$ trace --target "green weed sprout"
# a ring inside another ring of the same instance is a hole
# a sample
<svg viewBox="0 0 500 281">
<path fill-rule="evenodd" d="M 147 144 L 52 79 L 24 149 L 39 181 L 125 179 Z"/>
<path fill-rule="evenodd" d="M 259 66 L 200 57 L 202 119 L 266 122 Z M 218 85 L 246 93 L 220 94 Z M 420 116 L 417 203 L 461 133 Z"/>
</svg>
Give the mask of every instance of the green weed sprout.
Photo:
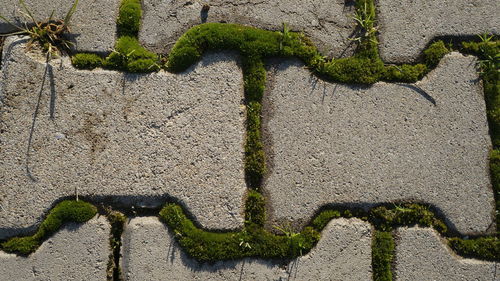
<svg viewBox="0 0 500 281">
<path fill-rule="evenodd" d="M 357 9 L 355 13 L 351 18 L 355 21 L 362 32 L 361 36 L 359 37 L 352 38 L 351 40 L 361 42 L 363 39 L 368 38 L 372 39 L 370 38 L 377 32 L 377 28 L 374 27 L 375 21 L 374 15 L 371 12 L 366 2 L 365 1 L 363 8 L 364 9 Z"/>
</svg>

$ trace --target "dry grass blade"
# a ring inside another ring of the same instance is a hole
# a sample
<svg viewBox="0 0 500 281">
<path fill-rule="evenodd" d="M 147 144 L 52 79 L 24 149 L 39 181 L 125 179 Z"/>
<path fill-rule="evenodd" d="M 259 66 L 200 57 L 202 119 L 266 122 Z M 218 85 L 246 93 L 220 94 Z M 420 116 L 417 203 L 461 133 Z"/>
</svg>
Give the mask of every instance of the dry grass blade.
<svg viewBox="0 0 500 281">
<path fill-rule="evenodd" d="M 26 5 L 24 0 L 19 0 L 19 2 L 24 10 L 24 11 L 23 15 L 24 14 L 35 23 L 39 22 L 34 18 L 34 17 L 30 10 L 28 9 L 27 5 Z"/>
</svg>

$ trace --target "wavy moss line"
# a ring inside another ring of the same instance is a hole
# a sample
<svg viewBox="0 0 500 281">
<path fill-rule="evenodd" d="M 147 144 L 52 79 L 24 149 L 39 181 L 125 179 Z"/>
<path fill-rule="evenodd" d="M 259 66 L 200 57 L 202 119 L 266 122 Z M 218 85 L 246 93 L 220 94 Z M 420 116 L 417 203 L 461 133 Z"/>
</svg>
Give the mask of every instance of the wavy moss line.
<svg viewBox="0 0 500 281">
<path fill-rule="evenodd" d="M 319 240 L 321 232 L 331 219 L 342 218 L 358 218 L 371 223 L 376 230 L 373 252 L 384 257 L 374 260 L 374 270 L 378 272 L 389 272 L 387 261 L 393 259 L 388 257 L 386 253 L 393 253 L 392 248 L 384 249 L 388 242 L 388 234 L 397 227 L 417 225 L 434 228 L 443 236 L 448 236 L 449 232 L 444 222 L 437 218 L 433 212 L 427 206 L 411 203 L 389 206 L 382 206 L 376 207 L 367 212 L 360 209 L 332 209 L 323 211 L 313 219 L 309 225 L 299 232 L 294 232 L 290 227 L 282 227 L 278 228 L 284 235 L 276 235 L 266 230 L 260 225 L 248 220 L 251 208 L 263 208 L 264 201 L 262 197 L 257 207 L 246 205 L 247 217 L 244 229 L 238 232 L 211 232 L 198 228 L 185 214 L 182 207 L 174 203 L 167 204 L 160 212 L 160 219 L 166 223 L 183 249 L 192 257 L 200 261 L 213 261 L 235 259 L 246 257 L 275 258 L 294 258 L 309 252 Z M 466 240 L 456 237 L 449 238 L 451 248 L 459 254 L 485 260 L 500 260 L 500 240 L 495 237 L 483 237 Z M 482 249 L 474 251 L 466 251 L 471 248 Z M 376 242 L 380 237 L 383 241 Z M 258 220 L 263 222 L 265 217 Z"/>
<path fill-rule="evenodd" d="M 40 225 L 36 233 L 30 236 L 12 238 L 0 244 L 0 249 L 9 253 L 17 253 L 23 255 L 27 255 L 33 252 L 47 239 L 65 224 L 71 222 L 82 223 L 87 221 L 94 217 L 97 213 L 97 208 L 91 204 L 83 201 L 73 201 L 67 200 L 61 202 L 54 207 Z"/>
</svg>

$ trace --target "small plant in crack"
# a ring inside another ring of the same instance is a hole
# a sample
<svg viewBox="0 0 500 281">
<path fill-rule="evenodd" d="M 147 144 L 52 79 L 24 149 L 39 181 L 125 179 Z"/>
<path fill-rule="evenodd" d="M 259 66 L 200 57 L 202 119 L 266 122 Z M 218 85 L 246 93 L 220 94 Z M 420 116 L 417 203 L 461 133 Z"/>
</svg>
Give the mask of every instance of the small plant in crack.
<svg viewBox="0 0 500 281">
<path fill-rule="evenodd" d="M 20 0 L 19 2 L 23 10 L 19 12 L 26 17 L 31 23 L 25 23 L 24 26 L 16 24 L 9 20 L 5 17 L 0 15 L 0 19 L 1 19 L 16 29 L 14 32 L 0 35 L 0 36 L 21 35 L 28 35 L 30 39 L 27 45 L 29 49 L 34 42 L 38 42 L 45 52 L 50 53 L 56 51 L 60 52 L 69 50 L 72 43 L 64 36 L 70 31 L 69 27 L 69 23 L 76 9 L 79 0 L 75 0 L 75 1 L 63 20 L 57 20 L 53 18 L 54 14 L 54 10 L 47 20 L 41 21 L 36 20 L 34 16 L 23 0 Z"/>
<path fill-rule="evenodd" d="M 291 238 L 293 238 L 299 235 L 301 233 L 298 233 L 294 232 L 290 224 L 288 223 L 282 226 L 277 226 L 279 225 L 272 226 L 276 229 L 283 233 L 286 237 Z"/>
<path fill-rule="evenodd" d="M 480 35 L 477 36 L 480 38 L 481 42 L 486 43 L 490 42 L 494 37 L 494 35 L 489 34 L 485 32 L 486 33 L 484 33 Z"/>
<path fill-rule="evenodd" d="M 488 50 L 488 45 L 493 43 L 494 36 L 487 33 L 482 33 L 484 34 L 478 36 L 482 43 L 479 48 L 479 52 L 481 53 L 482 57 L 478 62 L 479 69 L 482 76 L 486 74 L 486 72 L 493 71 L 500 72 L 500 52 L 492 52 Z"/>
<path fill-rule="evenodd" d="M 375 19 L 373 14 L 370 10 L 366 2 L 365 2 L 362 9 L 357 9 L 352 18 L 356 22 L 358 27 L 361 31 L 359 37 L 350 38 L 354 41 L 360 42 L 365 39 L 374 40 L 372 37 L 375 35 L 378 30 L 375 26 Z"/>
<path fill-rule="evenodd" d="M 53 53 L 61 53 L 69 50 L 71 43 L 65 36 L 69 31 L 69 23 L 77 7 L 78 0 L 75 0 L 73 4 L 63 20 L 54 20 L 54 10 L 46 21 L 37 21 L 23 0 L 18 1 L 23 9 L 21 12 L 31 23 L 27 23 L 23 26 L 17 25 L 5 17 L 0 15 L 0 19 L 13 26 L 17 30 L 11 33 L 1 34 L 0 36 L 21 35 L 28 35 L 30 38 L 27 44 L 28 50 L 35 42 L 39 44 L 46 53 L 45 64 L 45 68 L 41 84 L 29 134 L 26 155 L 25 167 L 27 175 L 33 182 L 38 180 L 33 176 L 29 167 L 31 146 L 37 116 L 39 111 L 41 98 L 49 68 L 49 63 Z M 52 113 L 50 118 L 53 118 Z"/>
<path fill-rule="evenodd" d="M 280 45 L 279 47 L 281 52 L 283 50 L 283 46 L 291 41 L 292 39 L 291 31 L 287 23 L 283 23 L 283 27 L 282 32 L 280 32 L 281 35 Z"/>
<path fill-rule="evenodd" d="M 480 70 L 480 75 L 481 75 L 485 74 L 487 70 L 500 72 L 500 53 L 496 53 L 495 55 L 488 54 L 484 54 L 485 58 L 478 61 Z"/>
<path fill-rule="evenodd" d="M 248 249 L 248 250 L 252 249 L 252 248 L 249 242 L 247 240 L 246 242 L 244 238 L 239 238 L 239 246 L 243 248 L 244 249 Z"/>
</svg>

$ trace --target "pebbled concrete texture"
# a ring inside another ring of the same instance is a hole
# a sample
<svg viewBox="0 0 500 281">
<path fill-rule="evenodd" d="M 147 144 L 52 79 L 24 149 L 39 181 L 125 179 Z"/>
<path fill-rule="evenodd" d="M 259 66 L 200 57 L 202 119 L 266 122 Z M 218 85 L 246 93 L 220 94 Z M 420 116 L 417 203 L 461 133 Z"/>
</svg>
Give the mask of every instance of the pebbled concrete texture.
<svg viewBox="0 0 500 281">
<path fill-rule="evenodd" d="M 354 2 L 341 0 L 289 0 L 271 1 L 253 0 L 249 1 L 229 0 L 191 1 L 178 1 L 144 0 L 143 5 L 143 19 L 139 39 L 148 49 L 158 52 L 165 52 L 171 49 L 178 38 L 191 27 L 206 22 L 219 22 L 238 23 L 271 30 L 283 30 L 283 23 L 287 23 L 293 31 L 302 31 L 309 36 L 318 48 L 326 55 L 337 57 L 351 55 L 356 46 L 349 38 L 353 36 L 356 22 L 352 19 L 354 12 Z M 208 12 L 202 11 L 203 4 L 208 3 L 210 7 Z"/>
<path fill-rule="evenodd" d="M 361 87 L 329 83 L 316 79 L 297 61 L 279 63 L 272 71 L 268 91 L 264 98 L 264 112 L 263 117 L 265 145 L 267 149 L 269 171 L 263 185 L 270 202 L 272 220 L 279 221 L 307 222 L 320 207 L 331 204 L 355 204 L 365 206 L 386 202 L 403 201 L 425 202 L 438 208 L 453 227 L 463 234 L 485 233 L 494 230 L 494 200 L 489 177 L 488 156 L 491 144 L 486 117 L 483 93 L 475 68 L 476 58 L 453 53 L 444 58 L 437 68 L 421 81 L 414 84 L 397 84 L 377 83 L 370 87 Z"/>
<path fill-rule="evenodd" d="M 444 36 L 475 36 L 483 33 L 500 34 L 500 3 L 496 0 L 477 0 L 473 1 L 465 0 L 406 0 L 400 1 L 396 4 L 391 0 L 376 0 L 380 42 L 379 47 L 381 58 L 387 63 L 398 63 L 415 61 L 426 47 L 434 38 Z"/>
<path fill-rule="evenodd" d="M 204 228 L 233 229 L 243 226 L 243 202 L 246 190 L 243 168 L 243 149 L 245 129 L 245 108 L 243 104 L 243 82 L 237 56 L 228 54 L 207 54 L 202 61 L 183 73 L 175 75 L 163 72 L 144 75 L 126 74 L 105 70 L 83 71 L 73 69 L 67 58 L 52 61 L 42 98 L 34 132 L 29 166 L 36 181 L 29 179 L 25 169 L 26 153 L 29 133 L 44 69 L 41 55 L 25 52 L 23 42 L 8 38 L 4 51 L 2 105 L 0 113 L 0 183 L 0 238 L 30 230 L 50 208 L 54 201 L 65 196 L 81 195 L 96 201 L 114 202 L 130 207 L 160 207 L 169 196 L 183 203 Z M 55 115 L 50 118 L 51 110 Z"/>
<path fill-rule="evenodd" d="M 499 280 L 500 276 L 497 263 L 462 258 L 455 255 L 446 245 L 446 241 L 441 239 L 438 233 L 430 228 L 412 227 L 414 228 L 399 228 L 396 232 L 396 250 L 393 270 L 394 268 L 395 279 L 399 281 L 420 281 L 425 275 L 425 280 L 445 281 L 449 280 L 462 281 L 467 281 L 472 280 L 479 281 L 483 281 Z"/>
<path fill-rule="evenodd" d="M 115 43 L 116 35 L 116 21 L 120 0 L 79 0 L 76 10 L 70 22 L 70 32 L 69 39 L 73 40 L 75 44 L 73 48 L 79 52 L 99 52 L 104 53 L 112 51 Z M 37 21 L 46 21 L 54 10 L 54 19 L 64 19 L 73 4 L 72 0 L 53 0 L 49 1 L 35 0 L 25 0 L 26 5 Z M 33 21 L 23 15 L 24 10 L 18 0 L 2 0 L 2 5 L 0 5 L 0 14 L 12 22 L 22 26 L 26 23 L 29 24 Z M 0 33 L 8 33 L 16 31 L 14 27 L 0 20 Z"/>
<path fill-rule="evenodd" d="M 106 274 L 108 259 L 110 253 L 109 242 L 110 227 L 105 217 L 101 216 L 92 219 L 84 224 L 69 224 L 65 226 L 53 236 L 44 242 L 36 252 L 26 257 L 22 257 L 12 254 L 8 254 L 0 251 L 0 280 L 6 281 L 15 280 L 21 280 L 25 281 L 36 280 L 97 280 L 101 281 L 106 279 Z"/>
<path fill-rule="evenodd" d="M 334 220 L 327 225 L 317 246 L 308 254 L 282 266 L 274 262 L 257 259 L 245 259 L 237 261 L 227 261 L 210 264 L 201 264 L 187 256 L 172 238 L 168 232 L 167 227 L 154 217 L 132 218 L 126 226 L 123 236 L 122 261 L 122 270 L 125 280 L 257 280 L 299 280 L 303 281 L 314 280 L 371 280 L 371 227 L 368 223 L 355 219 L 342 219 Z M 352 270 L 352 264 L 356 264 L 356 271 Z"/>
</svg>

